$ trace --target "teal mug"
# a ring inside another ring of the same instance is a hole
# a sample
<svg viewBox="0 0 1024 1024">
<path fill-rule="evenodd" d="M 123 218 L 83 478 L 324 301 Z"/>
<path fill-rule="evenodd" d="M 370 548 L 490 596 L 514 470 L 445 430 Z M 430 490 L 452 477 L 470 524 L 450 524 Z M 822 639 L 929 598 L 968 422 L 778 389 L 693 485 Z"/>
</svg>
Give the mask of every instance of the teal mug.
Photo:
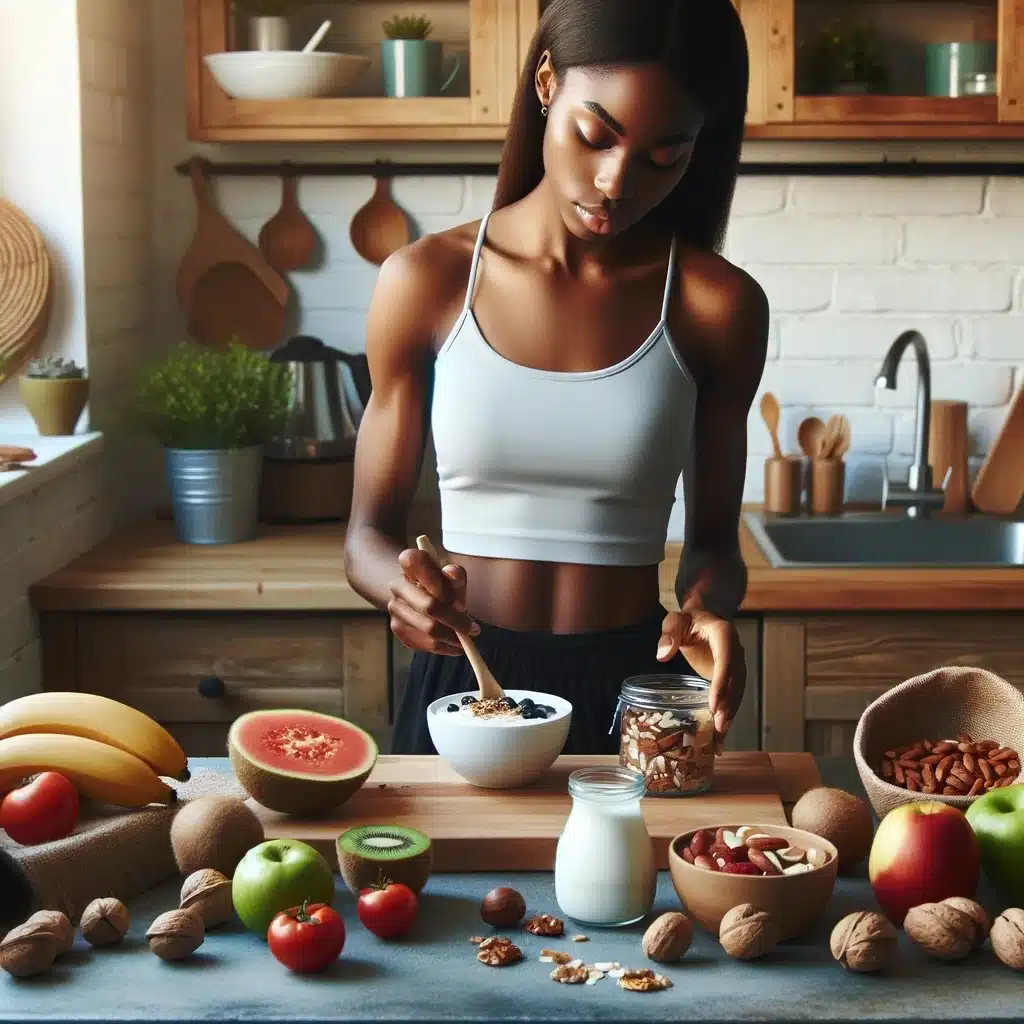
<svg viewBox="0 0 1024 1024">
<path fill-rule="evenodd" d="M 978 75 L 995 73 L 996 67 L 996 43 L 983 41 L 929 43 L 925 50 L 926 96 L 959 97 L 969 92 L 968 83 Z"/>
<path fill-rule="evenodd" d="M 453 57 L 453 68 L 443 82 L 443 50 L 441 42 L 430 40 L 388 39 L 381 41 L 381 58 L 386 96 L 391 97 L 418 97 L 439 95 L 449 88 L 461 67 L 460 57 Z"/>
</svg>

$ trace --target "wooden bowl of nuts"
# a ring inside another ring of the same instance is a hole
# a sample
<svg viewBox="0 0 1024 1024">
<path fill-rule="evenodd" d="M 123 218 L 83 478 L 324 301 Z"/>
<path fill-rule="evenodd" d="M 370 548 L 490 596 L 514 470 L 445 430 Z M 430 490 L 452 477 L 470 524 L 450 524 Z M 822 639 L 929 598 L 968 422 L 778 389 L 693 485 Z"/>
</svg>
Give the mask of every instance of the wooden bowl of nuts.
<svg viewBox="0 0 1024 1024">
<path fill-rule="evenodd" d="M 769 913 L 778 925 L 780 941 L 796 938 L 811 931 L 827 907 L 838 874 L 838 853 L 833 843 L 804 830 L 773 824 L 724 825 L 688 831 L 675 837 L 669 845 L 669 871 L 676 893 L 690 915 L 703 927 L 717 935 L 722 918 L 734 906 L 749 903 Z"/>
<path fill-rule="evenodd" d="M 900 804 L 928 800 L 947 803 L 965 811 L 978 796 L 1018 781 L 1021 767 L 1018 752 L 1024 750 L 1024 695 L 1007 681 L 985 669 L 949 665 L 909 679 L 883 694 L 864 710 L 854 735 L 854 757 L 864 789 L 879 819 Z"/>
</svg>

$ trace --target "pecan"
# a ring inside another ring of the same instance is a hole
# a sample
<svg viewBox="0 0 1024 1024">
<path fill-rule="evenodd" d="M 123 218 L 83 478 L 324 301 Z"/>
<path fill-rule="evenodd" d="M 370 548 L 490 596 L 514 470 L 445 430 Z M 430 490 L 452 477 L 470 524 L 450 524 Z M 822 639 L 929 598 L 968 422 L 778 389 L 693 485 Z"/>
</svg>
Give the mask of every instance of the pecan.
<svg viewBox="0 0 1024 1024">
<path fill-rule="evenodd" d="M 525 925 L 526 930 L 533 934 L 547 937 L 563 935 L 564 930 L 564 922 L 550 914 L 538 914 L 531 918 Z"/>
<path fill-rule="evenodd" d="M 619 987 L 631 991 L 645 992 L 665 989 L 672 986 L 672 982 L 667 978 L 649 969 L 641 969 L 637 970 L 628 970 L 622 973 L 618 980 Z"/>
<path fill-rule="evenodd" d="M 481 944 L 477 955 L 477 959 L 488 966 L 501 967 L 517 962 L 521 959 L 521 951 L 510 939 L 502 937 L 492 937 L 487 939 Z"/>
</svg>

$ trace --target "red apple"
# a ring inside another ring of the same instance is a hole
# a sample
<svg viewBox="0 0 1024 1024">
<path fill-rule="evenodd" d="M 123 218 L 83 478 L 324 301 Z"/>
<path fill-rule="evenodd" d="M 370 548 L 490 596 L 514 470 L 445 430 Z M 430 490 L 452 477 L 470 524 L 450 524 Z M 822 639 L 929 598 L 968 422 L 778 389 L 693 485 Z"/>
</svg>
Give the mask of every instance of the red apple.
<svg viewBox="0 0 1024 1024">
<path fill-rule="evenodd" d="M 875 834 L 869 857 L 868 874 L 877 901 L 888 918 L 897 926 L 901 926 L 909 909 L 925 902 L 939 902 L 950 896 L 974 897 L 980 876 L 980 854 L 979 843 L 969 822 L 958 808 L 936 801 L 921 801 L 896 807 L 883 818 Z"/>
</svg>

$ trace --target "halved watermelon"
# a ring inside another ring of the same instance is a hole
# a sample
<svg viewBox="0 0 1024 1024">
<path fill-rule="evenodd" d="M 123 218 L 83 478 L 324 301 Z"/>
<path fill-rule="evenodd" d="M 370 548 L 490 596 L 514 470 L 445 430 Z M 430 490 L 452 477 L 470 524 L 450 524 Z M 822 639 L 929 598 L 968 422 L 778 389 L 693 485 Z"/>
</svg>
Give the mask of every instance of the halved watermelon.
<svg viewBox="0 0 1024 1024">
<path fill-rule="evenodd" d="M 320 713 L 297 709 L 256 710 L 242 715 L 233 722 L 228 735 L 228 751 L 235 774 L 243 788 L 259 803 L 270 809 L 291 815 L 318 815 L 343 803 L 363 785 L 375 765 L 379 751 L 376 743 L 369 733 L 343 719 Z"/>
</svg>

